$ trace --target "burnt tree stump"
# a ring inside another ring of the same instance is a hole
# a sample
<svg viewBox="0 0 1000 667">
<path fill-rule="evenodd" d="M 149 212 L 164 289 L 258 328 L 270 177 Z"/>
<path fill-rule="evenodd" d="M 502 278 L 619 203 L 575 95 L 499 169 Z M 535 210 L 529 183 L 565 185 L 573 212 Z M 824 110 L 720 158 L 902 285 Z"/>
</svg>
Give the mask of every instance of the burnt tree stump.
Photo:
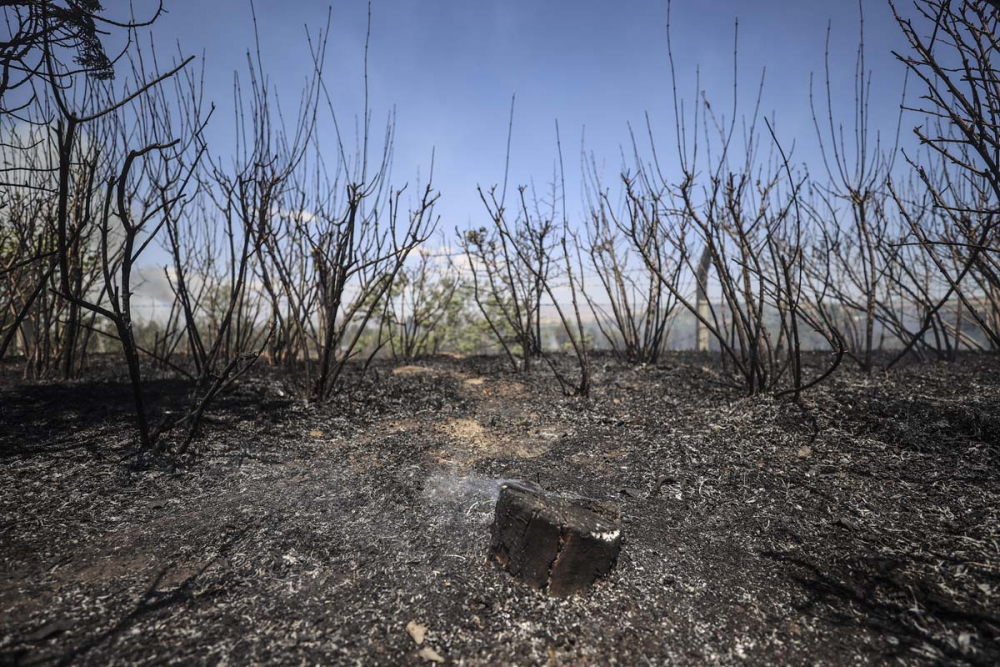
<svg viewBox="0 0 1000 667">
<path fill-rule="evenodd" d="M 583 498 L 571 498 L 547 494 L 537 486 L 520 482 L 512 482 L 501 485 L 492 528 L 491 557 L 506 571 L 523 582 L 552 596 L 566 596 L 587 588 L 598 578 L 608 574 L 616 563 L 621 544 L 620 513 L 613 505 Z"/>
</svg>

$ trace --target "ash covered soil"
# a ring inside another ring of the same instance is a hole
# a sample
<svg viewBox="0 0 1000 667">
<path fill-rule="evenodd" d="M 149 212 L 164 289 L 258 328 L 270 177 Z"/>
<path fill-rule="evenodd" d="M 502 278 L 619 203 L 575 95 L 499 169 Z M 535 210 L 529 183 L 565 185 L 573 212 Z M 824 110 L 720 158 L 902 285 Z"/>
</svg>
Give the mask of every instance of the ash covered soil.
<svg viewBox="0 0 1000 667">
<path fill-rule="evenodd" d="M 193 459 L 174 469 L 164 462 L 128 460 L 135 447 L 126 385 L 111 376 L 76 383 L 22 384 L 8 366 L 0 386 L 0 664 L 418 664 L 517 665 L 768 664 L 1000 664 L 1000 361 L 985 358 L 912 365 L 870 379 L 845 369 L 796 404 L 785 399 L 749 398 L 725 384 L 713 359 L 677 353 L 654 367 L 633 368 L 598 357 L 591 399 L 562 397 L 544 366 L 526 375 L 511 374 L 497 358 L 440 358 L 405 367 L 379 366 L 324 406 L 300 400 L 293 379 L 263 369 L 214 408 Z M 486 559 L 498 481 L 520 479 L 621 504 L 625 542 L 618 568 L 583 596 L 554 600 L 518 584 Z M 147 389 L 157 411 L 183 400 L 183 385 L 154 378 Z M 406 628 L 411 622 L 427 626 L 422 646 Z"/>
</svg>

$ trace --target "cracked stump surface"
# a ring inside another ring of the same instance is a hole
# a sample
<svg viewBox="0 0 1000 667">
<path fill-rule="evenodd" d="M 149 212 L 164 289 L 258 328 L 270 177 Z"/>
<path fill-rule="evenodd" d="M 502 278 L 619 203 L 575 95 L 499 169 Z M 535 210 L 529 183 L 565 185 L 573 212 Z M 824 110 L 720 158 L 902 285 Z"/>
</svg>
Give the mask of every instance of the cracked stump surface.
<svg viewBox="0 0 1000 667">
<path fill-rule="evenodd" d="M 527 584 L 552 596 L 560 597 L 584 591 L 599 578 L 608 574 L 616 563 L 621 545 L 621 527 L 617 509 L 608 504 L 586 499 L 572 499 L 546 493 L 537 486 L 518 483 L 506 483 L 501 486 L 492 529 L 491 552 L 495 561 L 509 573 Z"/>
</svg>

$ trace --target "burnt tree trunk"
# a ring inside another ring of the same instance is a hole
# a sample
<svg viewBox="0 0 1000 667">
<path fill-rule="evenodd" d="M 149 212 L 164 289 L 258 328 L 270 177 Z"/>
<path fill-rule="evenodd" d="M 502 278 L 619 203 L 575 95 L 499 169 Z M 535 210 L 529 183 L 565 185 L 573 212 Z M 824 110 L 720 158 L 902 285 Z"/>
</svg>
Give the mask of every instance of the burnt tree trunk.
<svg viewBox="0 0 1000 667">
<path fill-rule="evenodd" d="M 597 579 L 608 574 L 616 563 L 621 544 L 620 515 L 618 509 L 609 504 L 587 499 L 569 498 L 547 494 L 536 486 L 519 482 L 501 485 L 492 531 L 491 557 L 510 574 L 527 584 L 552 596 L 566 596 L 586 589 Z"/>
</svg>

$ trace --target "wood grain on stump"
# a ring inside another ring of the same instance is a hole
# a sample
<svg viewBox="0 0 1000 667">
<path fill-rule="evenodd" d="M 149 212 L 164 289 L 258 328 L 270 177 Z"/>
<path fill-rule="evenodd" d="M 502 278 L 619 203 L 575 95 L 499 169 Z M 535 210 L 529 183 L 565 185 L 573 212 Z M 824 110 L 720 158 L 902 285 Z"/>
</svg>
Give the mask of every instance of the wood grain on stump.
<svg viewBox="0 0 1000 667">
<path fill-rule="evenodd" d="M 492 532 L 491 555 L 507 572 L 531 586 L 553 596 L 566 596 L 587 588 L 598 578 L 609 573 L 616 563 L 621 544 L 620 514 L 617 508 L 609 504 L 587 499 L 562 497 L 548 494 L 535 485 L 518 482 L 502 484 L 497 502 Z"/>
</svg>

